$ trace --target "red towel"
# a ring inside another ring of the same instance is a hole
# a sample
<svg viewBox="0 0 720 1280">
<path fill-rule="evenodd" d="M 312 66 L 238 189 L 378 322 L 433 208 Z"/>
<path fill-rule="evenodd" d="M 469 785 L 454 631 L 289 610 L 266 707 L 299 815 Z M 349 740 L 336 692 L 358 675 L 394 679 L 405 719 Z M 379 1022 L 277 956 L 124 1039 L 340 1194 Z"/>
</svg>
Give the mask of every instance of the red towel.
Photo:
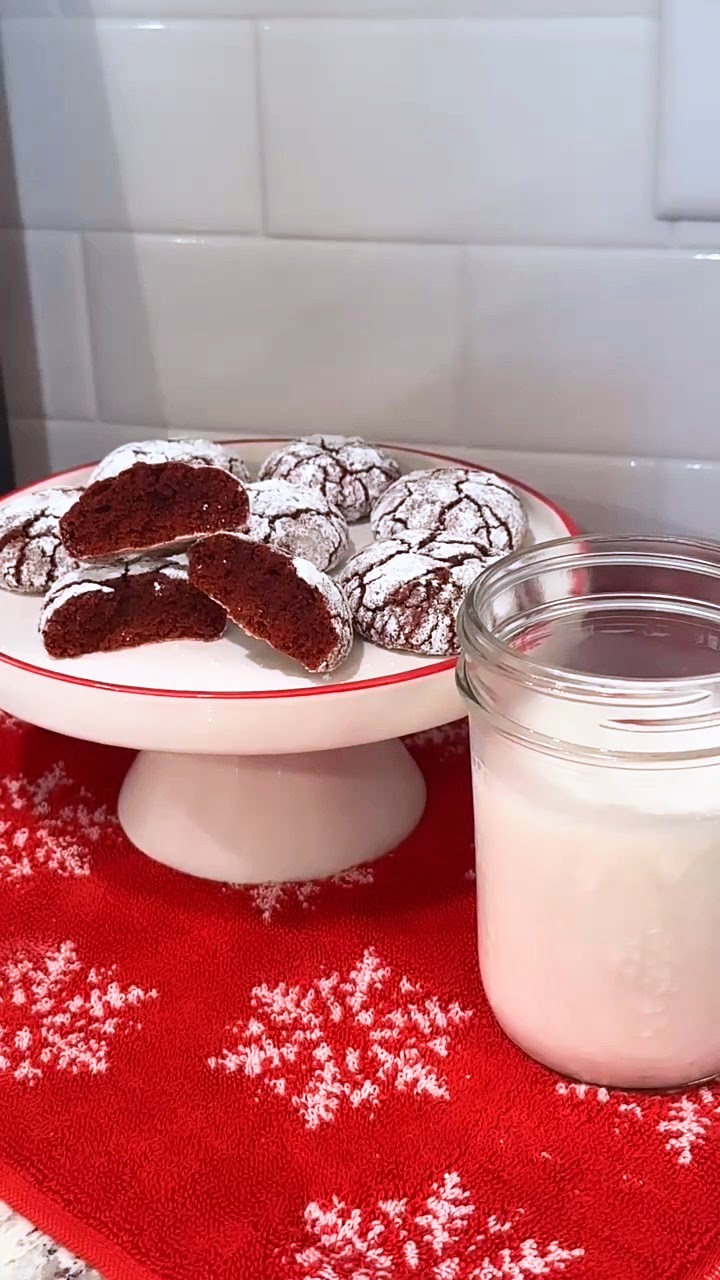
<svg viewBox="0 0 720 1280">
<path fill-rule="evenodd" d="M 483 998 L 476 964 L 471 808 L 466 743 L 462 726 L 427 734 L 410 744 L 427 777 L 430 801 L 421 829 L 385 860 L 326 883 L 245 890 L 193 880 L 152 863 L 129 847 L 114 819 L 114 805 L 128 754 L 66 740 L 5 720 L 0 733 L 0 1092 L 0 1197 L 115 1280 L 505 1280 L 562 1276 L 569 1280 L 710 1280 L 720 1275 L 720 1088 L 657 1098 L 572 1086 L 524 1058 L 499 1032 Z"/>
</svg>

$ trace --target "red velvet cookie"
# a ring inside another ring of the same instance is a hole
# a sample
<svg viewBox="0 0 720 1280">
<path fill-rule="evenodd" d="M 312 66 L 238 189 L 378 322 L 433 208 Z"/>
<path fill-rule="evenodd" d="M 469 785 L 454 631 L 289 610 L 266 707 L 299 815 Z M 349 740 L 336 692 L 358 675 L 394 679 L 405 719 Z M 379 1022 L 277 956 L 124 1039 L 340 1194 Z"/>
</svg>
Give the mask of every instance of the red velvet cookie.
<svg viewBox="0 0 720 1280">
<path fill-rule="evenodd" d="M 349 545 L 349 532 L 346 518 L 319 491 L 277 480 L 268 480 L 249 485 L 250 519 L 246 534 L 254 540 L 268 544 L 291 555 L 308 560 L 323 572 L 333 569 L 346 557 Z"/>
<path fill-rule="evenodd" d="M 340 666 L 348 656 L 352 645 L 352 623 L 347 601 L 336 584 L 307 560 L 295 558 L 243 535 L 221 533 L 199 540 L 189 551 L 190 581 L 201 591 L 221 605 L 231 619 L 247 634 L 266 643 L 299 663 L 311 672 L 328 673 Z"/>
<path fill-rule="evenodd" d="M 367 517 L 377 499 L 400 474 L 398 464 L 382 449 L 361 439 L 330 435 L 310 435 L 287 444 L 270 455 L 260 470 L 260 480 L 281 479 L 319 491 L 352 523 Z"/>
<path fill-rule="evenodd" d="M 202 439 L 187 439 L 166 440 L 161 439 L 129 443 L 119 446 L 108 454 L 99 462 L 90 476 L 89 483 L 109 478 L 137 463 L 157 464 L 163 462 L 179 462 L 195 466 L 204 465 L 227 470 L 244 482 L 250 481 L 250 473 L 243 460 L 213 441 Z"/>
<path fill-rule="evenodd" d="M 348 598 L 356 631 L 366 639 L 384 648 L 440 656 L 457 653 L 456 617 L 467 590 L 483 570 L 494 560 L 482 543 L 460 539 L 450 534 L 434 534 L 414 531 L 397 538 L 380 541 L 360 551 L 347 562 L 338 579 Z"/>
<path fill-rule="evenodd" d="M 123 564 L 116 563 L 85 566 L 60 578 L 44 601 L 39 626 L 48 653 L 55 658 L 70 658 L 97 651 L 111 651 L 164 641 L 185 639 L 214 640 L 222 636 L 226 623 L 225 610 L 188 583 L 187 557 L 178 555 L 163 559 L 145 557 Z"/>
<path fill-rule="evenodd" d="M 376 539 L 400 537 L 412 529 L 435 533 L 451 533 L 457 537 L 481 542 L 489 554 L 508 553 L 521 545 L 527 533 L 527 517 L 518 495 L 509 483 L 491 472 L 461 468 L 416 471 L 403 476 L 388 489 L 374 506 L 371 521 Z"/>
<path fill-rule="evenodd" d="M 77 562 L 62 546 L 59 527 L 60 519 L 76 500 L 81 491 L 77 489 L 47 488 L 18 494 L 0 504 L 0 585 L 7 590 L 31 594 L 44 594 L 60 576 L 77 567 Z"/>
<path fill-rule="evenodd" d="M 59 522 L 64 548 L 78 560 L 106 559 L 124 555 L 180 546 L 205 533 L 245 529 L 250 514 L 246 488 L 237 475 L 234 463 L 210 442 L 160 441 L 124 446 L 110 454 L 94 471 L 88 486 Z"/>
</svg>

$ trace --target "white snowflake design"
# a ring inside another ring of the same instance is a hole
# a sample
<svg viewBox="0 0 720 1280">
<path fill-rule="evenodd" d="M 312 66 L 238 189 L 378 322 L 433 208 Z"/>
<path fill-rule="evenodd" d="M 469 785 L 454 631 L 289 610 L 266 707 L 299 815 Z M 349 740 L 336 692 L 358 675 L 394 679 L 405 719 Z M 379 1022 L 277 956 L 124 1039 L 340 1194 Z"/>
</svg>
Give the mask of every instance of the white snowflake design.
<svg viewBox="0 0 720 1280">
<path fill-rule="evenodd" d="M 410 747 L 426 748 L 431 747 L 437 749 L 440 755 L 444 757 L 453 757 L 463 754 L 468 750 L 469 736 L 469 723 L 466 717 L 459 720 L 409 736 L 404 739 L 405 744 Z"/>
<path fill-rule="evenodd" d="M 269 924 L 276 915 L 289 908 L 298 906 L 309 911 L 317 907 L 319 897 L 324 887 L 350 889 L 371 884 L 374 879 L 374 869 L 368 865 L 347 870 L 324 880 L 316 880 L 280 883 L 266 883 L 255 886 L 231 886 L 235 888 L 243 888 L 258 912 L 263 923 Z"/>
<path fill-rule="evenodd" d="M 336 972 L 322 977 L 308 986 L 262 985 L 252 988 L 251 1003 L 254 1012 L 249 1021 L 228 1028 L 232 1045 L 208 1060 L 210 1068 L 260 1080 L 278 1096 L 287 1100 L 310 1130 L 334 1120 L 341 1106 L 376 1109 L 384 1092 L 393 1091 L 444 1102 L 451 1096 L 441 1065 L 448 1057 L 455 1032 L 473 1016 L 456 1002 L 445 1005 L 404 976 L 397 978 L 370 947 L 344 979 Z"/>
<path fill-rule="evenodd" d="M 657 1120 L 657 1106 L 650 1107 L 650 1100 L 641 1095 L 628 1095 L 621 1092 L 610 1092 L 607 1088 L 561 1081 L 556 1084 L 556 1091 L 559 1095 L 611 1106 L 619 1117 L 624 1116 L 638 1122 L 645 1122 L 649 1115 L 656 1123 L 656 1130 L 665 1140 L 665 1148 L 680 1167 L 692 1164 L 697 1148 L 703 1145 L 710 1129 L 720 1115 L 720 1093 L 717 1088 L 701 1087 L 696 1092 L 664 1100 L 664 1110 L 662 1119 Z"/>
<path fill-rule="evenodd" d="M 0 729 L 21 730 L 27 729 L 27 723 L 11 715 L 10 713 L 0 709 Z"/>
<path fill-rule="evenodd" d="M 478 1212 L 456 1171 L 448 1173 L 432 1185 L 426 1198 L 414 1204 L 407 1199 L 379 1200 L 367 1213 L 360 1207 L 351 1208 L 335 1196 L 326 1207 L 312 1201 L 304 1212 L 307 1243 L 297 1246 L 287 1263 L 293 1280 L 472 1280 L 513 1280 L 561 1275 L 585 1256 L 582 1248 L 564 1248 L 555 1240 L 543 1246 L 534 1238 L 521 1239 L 522 1210 L 508 1220 Z"/>
<path fill-rule="evenodd" d="M 135 1015 L 141 1006 L 158 998 L 155 990 L 144 990 L 137 985 L 121 986 L 113 968 L 86 967 L 78 957 L 74 942 L 67 940 L 40 956 L 22 953 L 0 965 L 0 1074 L 9 1074 L 17 1081 L 33 1085 L 51 1072 L 102 1074 L 108 1070 L 110 1042 L 119 1035 L 139 1030 L 142 1024 Z"/>
<path fill-rule="evenodd" d="M 59 763 L 31 783 L 23 774 L 1 778 L 0 784 L 0 882 L 18 882 L 32 877 L 37 871 L 45 870 L 63 877 L 87 877 L 90 873 L 92 851 L 110 831 L 120 831 L 117 819 L 103 806 L 98 806 L 89 792 L 75 783 L 68 775 L 63 764 Z"/>
</svg>

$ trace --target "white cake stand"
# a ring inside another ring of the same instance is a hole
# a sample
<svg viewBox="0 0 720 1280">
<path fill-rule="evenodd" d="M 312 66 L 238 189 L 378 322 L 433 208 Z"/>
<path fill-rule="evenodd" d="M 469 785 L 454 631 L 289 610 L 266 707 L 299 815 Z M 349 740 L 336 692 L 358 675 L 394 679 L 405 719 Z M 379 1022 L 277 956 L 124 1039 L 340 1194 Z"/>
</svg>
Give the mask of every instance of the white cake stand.
<svg viewBox="0 0 720 1280">
<path fill-rule="evenodd" d="M 15 716 L 56 732 L 140 751 L 121 789 L 119 818 L 130 840 L 146 854 L 177 869 L 211 879 L 246 883 L 321 878 L 381 855 L 407 837 L 421 817 L 426 796 L 420 771 L 397 738 L 451 721 L 465 713 L 454 682 L 454 660 L 427 659 L 385 651 L 357 640 L 349 662 L 333 677 L 312 677 L 231 627 L 222 641 L 171 643 L 59 662 L 48 658 L 37 631 L 40 600 L 0 591 L 0 705 Z M 571 520 L 542 496 L 520 484 L 536 542 L 577 532 Z M 402 470 L 459 464 L 455 458 L 393 447 Z M 278 441 L 242 442 L 235 446 L 253 469 Z M 89 467 L 63 473 L 34 487 L 83 483 Z M 353 528 L 356 548 L 370 541 L 369 525 Z"/>
</svg>

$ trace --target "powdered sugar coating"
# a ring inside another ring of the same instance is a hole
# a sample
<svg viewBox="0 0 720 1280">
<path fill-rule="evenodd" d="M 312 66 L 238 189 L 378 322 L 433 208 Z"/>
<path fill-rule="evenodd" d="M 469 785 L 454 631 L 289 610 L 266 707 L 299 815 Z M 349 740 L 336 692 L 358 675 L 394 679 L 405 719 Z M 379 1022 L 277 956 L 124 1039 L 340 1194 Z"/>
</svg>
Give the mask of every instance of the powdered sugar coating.
<svg viewBox="0 0 720 1280">
<path fill-rule="evenodd" d="M 336 643 L 321 665 L 317 669 L 318 673 L 328 673 L 336 669 L 348 658 L 353 642 L 353 620 L 348 600 L 339 586 L 326 574 L 309 561 L 300 557 L 292 557 L 292 562 L 298 576 L 321 594 L 327 607 L 336 636 Z"/>
<path fill-rule="evenodd" d="M 44 601 L 39 620 L 40 633 L 56 611 L 74 597 L 90 592 L 111 593 L 128 577 L 151 572 L 162 578 L 175 579 L 188 579 L 188 563 L 186 554 L 178 554 L 164 558 L 144 556 L 125 562 L 104 562 L 83 566 L 68 573 L 58 580 Z"/>
<path fill-rule="evenodd" d="M 138 463 L 153 465 L 171 462 L 182 463 L 189 466 L 209 466 L 228 471 L 242 482 L 250 479 L 249 472 L 242 459 L 228 452 L 215 442 L 201 439 L 189 440 L 164 440 L 160 439 L 125 444 L 118 447 L 101 460 L 91 474 L 88 484 L 114 477 Z"/>
<path fill-rule="evenodd" d="M 510 484 L 491 472 L 460 468 L 439 469 L 411 472 L 394 483 L 382 496 L 373 509 L 371 521 L 377 539 L 395 538 L 411 530 L 423 530 L 435 533 L 447 532 L 461 538 L 480 541 L 490 554 L 507 553 L 518 548 L 527 534 L 528 520 L 520 498 Z"/>
<path fill-rule="evenodd" d="M 352 523 L 367 517 L 377 499 L 401 473 L 397 462 L 380 448 L 359 438 L 330 435 L 311 435 L 289 443 L 272 453 L 261 467 L 260 480 L 281 479 L 319 491 Z"/>
<path fill-rule="evenodd" d="M 457 653 L 456 617 L 466 592 L 482 571 L 499 556 L 488 553 L 483 543 L 459 539 L 453 535 L 414 531 L 399 537 L 375 543 L 354 555 L 341 572 L 339 580 L 347 595 L 356 628 L 360 635 L 384 648 L 404 650 L 430 656 L 443 656 Z"/>
<path fill-rule="evenodd" d="M 19 494 L 0 504 L 0 586 L 8 590 L 30 594 L 44 594 L 58 578 L 77 567 L 77 562 L 63 547 L 59 530 L 59 520 L 73 504 L 81 491 L 77 489 L 49 488 Z"/>
<path fill-rule="evenodd" d="M 273 546 L 289 554 L 309 561 L 324 571 L 334 568 L 346 557 L 349 545 L 349 530 L 344 516 L 317 490 L 275 479 L 255 483 L 247 487 L 250 501 L 250 520 L 247 532 L 252 539 Z"/>
</svg>

